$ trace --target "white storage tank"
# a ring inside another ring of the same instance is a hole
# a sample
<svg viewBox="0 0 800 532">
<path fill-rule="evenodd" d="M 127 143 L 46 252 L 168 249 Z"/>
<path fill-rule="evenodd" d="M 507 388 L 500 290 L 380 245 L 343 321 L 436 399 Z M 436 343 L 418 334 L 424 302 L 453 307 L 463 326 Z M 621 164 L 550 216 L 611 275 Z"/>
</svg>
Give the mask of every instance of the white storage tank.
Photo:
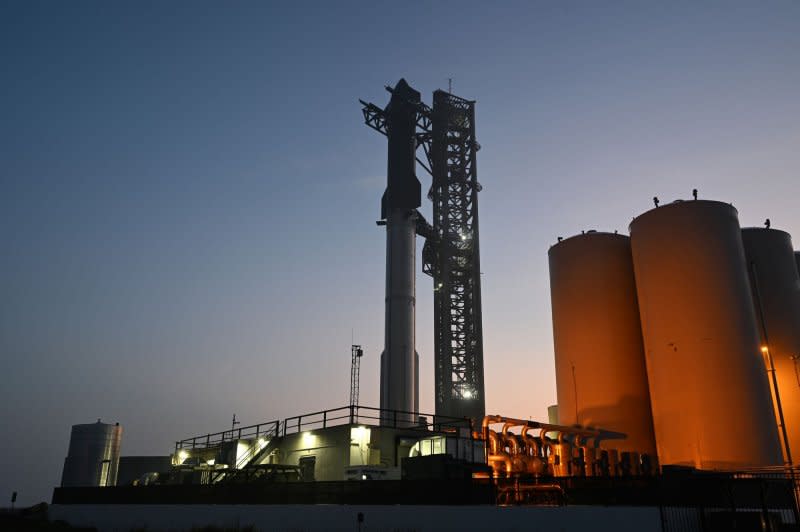
<svg viewBox="0 0 800 532">
<path fill-rule="evenodd" d="M 771 355 L 774 368 L 789 448 L 795 461 L 800 457 L 800 389 L 800 279 L 790 235 L 784 231 L 762 228 L 744 228 L 742 235 L 750 278 L 755 311 L 760 334 L 762 349 L 767 349 L 766 355 Z"/>
<path fill-rule="evenodd" d="M 559 424 L 600 428 L 625 434 L 628 438 L 602 440 L 599 447 L 650 454 L 655 460 L 655 444 L 629 237 L 617 234 L 589 232 L 561 241 L 549 249 L 550 284 L 553 321 Z"/>
<path fill-rule="evenodd" d="M 119 463 L 122 432 L 122 427 L 117 423 L 113 425 L 104 423 L 98 419 L 97 423 L 73 425 L 71 433 L 68 455 L 65 460 L 61 483 L 61 487 L 92 486 L 112 486 L 116 485 Z"/>
<path fill-rule="evenodd" d="M 761 354 L 737 212 L 730 204 L 713 201 L 698 200 L 674 203 L 651 210 L 634 219 L 630 226 L 633 260 L 646 357 L 654 426 L 660 464 L 692 466 L 701 469 L 731 470 L 781 464 L 781 452 L 766 370 Z"/>
</svg>

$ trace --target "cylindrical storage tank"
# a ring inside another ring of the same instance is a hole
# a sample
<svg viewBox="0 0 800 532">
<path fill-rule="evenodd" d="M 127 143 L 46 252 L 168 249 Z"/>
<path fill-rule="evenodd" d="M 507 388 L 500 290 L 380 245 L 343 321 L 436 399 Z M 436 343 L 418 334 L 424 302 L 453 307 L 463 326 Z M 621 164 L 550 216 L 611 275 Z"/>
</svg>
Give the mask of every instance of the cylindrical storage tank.
<svg viewBox="0 0 800 532">
<path fill-rule="evenodd" d="M 122 428 L 118 423 L 113 425 L 102 423 L 98 419 L 97 423 L 73 425 L 72 429 L 68 453 L 65 460 L 61 483 L 62 487 L 83 486 L 112 486 L 116 485 L 120 454 Z"/>
<path fill-rule="evenodd" d="M 799 276 L 800 274 L 800 252 L 795 252 L 795 261 Z"/>
<path fill-rule="evenodd" d="M 796 460 L 800 454 L 800 280 L 790 235 L 784 231 L 762 228 L 744 228 L 742 234 L 757 322 L 762 346 L 768 350 L 765 354 L 771 355 L 777 386 L 791 457 Z M 775 387 L 773 382 L 773 397 L 775 400 Z"/>
<path fill-rule="evenodd" d="M 561 241 L 548 251 L 553 322 L 559 424 L 601 428 L 627 435 L 626 439 L 608 439 L 600 441 L 600 447 L 649 454 L 655 458 L 655 444 L 629 237 L 617 234 L 590 232 Z"/>
<path fill-rule="evenodd" d="M 558 411 L 558 404 L 548 406 L 548 423 L 553 424 L 559 424 Z"/>
<path fill-rule="evenodd" d="M 633 260 L 642 327 L 658 456 L 661 465 L 682 465 L 705 469 L 728 470 L 781 464 L 781 452 L 766 371 L 761 355 L 737 212 L 730 204 L 713 201 L 696 200 L 674 203 L 651 210 L 634 219 L 630 226 Z"/>
</svg>

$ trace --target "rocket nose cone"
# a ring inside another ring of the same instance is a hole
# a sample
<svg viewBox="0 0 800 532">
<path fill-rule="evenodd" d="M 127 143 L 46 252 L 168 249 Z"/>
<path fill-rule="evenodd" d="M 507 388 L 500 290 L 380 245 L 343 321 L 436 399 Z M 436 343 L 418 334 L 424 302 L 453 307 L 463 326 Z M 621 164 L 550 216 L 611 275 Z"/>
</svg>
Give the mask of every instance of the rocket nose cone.
<svg viewBox="0 0 800 532">
<path fill-rule="evenodd" d="M 392 91 L 393 96 L 399 97 L 405 100 L 421 101 L 421 94 L 415 90 L 408 84 L 404 78 L 401 78 L 397 83 Z"/>
</svg>

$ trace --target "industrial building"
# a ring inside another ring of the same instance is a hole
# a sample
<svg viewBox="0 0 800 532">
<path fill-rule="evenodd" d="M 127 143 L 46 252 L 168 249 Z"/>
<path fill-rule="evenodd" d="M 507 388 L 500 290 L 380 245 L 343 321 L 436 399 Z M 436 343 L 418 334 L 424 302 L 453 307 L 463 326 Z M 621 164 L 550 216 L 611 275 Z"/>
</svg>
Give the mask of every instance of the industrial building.
<svg viewBox="0 0 800 532">
<path fill-rule="evenodd" d="M 343 407 L 179 439 L 169 461 L 115 488 L 120 428 L 113 460 L 103 451 L 88 462 L 115 464 L 103 481 L 75 484 L 65 463 L 64 480 L 53 496 L 55 513 L 80 524 L 93 523 L 80 509 L 103 503 L 127 510 L 165 504 L 195 508 L 211 504 L 265 505 L 259 520 L 282 514 L 276 505 L 301 504 L 313 515 L 321 504 L 382 507 L 386 505 L 512 507 L 527 508 L 589 506 L 599 519 L 618 519 L 608 507 L 628 507 L 629 521 L 619 520 L 617 529 L 644 529 L 656 522 L 663 530 L 796 529 L 800 525 L 797 456 L 800 426 L 800 260 L 787 233 L 771 228 L 740 228 L 737 210 L 728 203 L 694 198 L 655 207 L 632 220 L 629 236 L 591 230 L 557 242 L 548 250 L 558 404 L 547 423 L 486 413 L 482 330 L 476 152 L 474 102 L 436 90 L 431 108 L 405 80 L 399 80 L 384 108 L 362 101 L 365 124 L 387 136 L 387 184 L 377 225 L 386 231 L 385 345 L 381 358 L 379 408 L 358 405 L 360 346 L 353 346 L 351 403 Z M 419 368 L 415 334 L 416 236 L 424 238 L 422 271 L 432 276 L 434 305 L 435 413 L 419 413 Z M 421 184 L 416 175 L 417 164 L 431 174 L 432 223 L 421 214 Z M 457 509 L 447 518 L 466 527 L 481 522 Z M 141 512 L 134 518 L 102 522 L 140 526 Z M 414 515 L 399 517 L 392 524 L 414 527 Z M 541 513 L 518 513 L 519 519 L 552 519 Z M 80 454 L 71 443 L 68 464 L 76 463 Z M 577 512 L 559 514 L 558 523 L 568 522 Z"/>
</svg>

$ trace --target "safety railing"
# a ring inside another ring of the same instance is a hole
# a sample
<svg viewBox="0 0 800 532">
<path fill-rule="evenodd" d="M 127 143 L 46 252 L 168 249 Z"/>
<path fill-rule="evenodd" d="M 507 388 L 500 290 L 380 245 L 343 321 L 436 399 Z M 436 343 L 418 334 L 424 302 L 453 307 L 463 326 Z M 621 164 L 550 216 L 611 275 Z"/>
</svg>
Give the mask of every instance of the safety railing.
<svg viewBox="0 0 800 532">
<path fill-rule="evenodd" d="M 261 437 L 268 438 L 278 434 L 280 429 L 280 421 L 274 421 L 247 426 L 229 430 L 192 437 L 177 441 L 175 446 L 176 452 L 183 449 L 188 450 L 193 450 L 219 447 L 221 445 L 226 442 L 245 439 L 257 439 Z"/>
<path fill-rule="evenodd" d="M 384 409 L 355 405 L 350 405 L 286 418 L 282 421 L 278 420 L 192 437 L 177 441 L 175 447 L 175 451 L 215 448 L 227 442 L 238 440 L 254 440 L 262 437 L 267 438 L 341 425 L 356 424 L 387 427 L 414 431 L 456 433 L 461 429 L 468 429 L 471 436 L 473 427 L 469 419 L 395 410 Z"/>
<path fill-rule="evenodd" d="M 379 425 L 386 427 L 410 430 L 444 432 L 456 432 L 462 428 L 472 430 L 470 419 L 450 417 L 396 410 L 383 409 L 354 405 L 286 418 L 283 423 L 281 435 L 285 435 L 294 433 L 346 424 Z"/>
</svg>

